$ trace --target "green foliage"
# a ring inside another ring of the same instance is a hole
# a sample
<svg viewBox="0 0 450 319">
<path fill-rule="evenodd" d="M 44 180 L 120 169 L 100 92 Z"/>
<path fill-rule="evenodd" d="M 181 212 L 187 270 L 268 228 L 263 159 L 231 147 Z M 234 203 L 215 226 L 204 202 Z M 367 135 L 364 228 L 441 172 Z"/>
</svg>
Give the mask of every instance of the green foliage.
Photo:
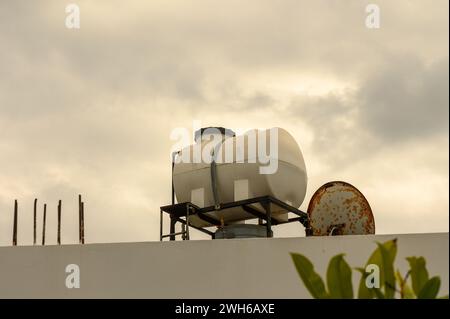
<svg viewBox="0 0 450 319">
<path fill-rule="evenodd" d="M 393 299 L 395 295 L 396 289 L 396 282 L 394 270 L 394 262 L 397 250 L 396 240 L 392 241 L 386 243 L 392 242 L 391 246 L 377 243 L 379 252 L 381 253 L 381 262 L 380 273 L 384 275 L 384 279 L 381 283 L 381 287 L 384 287 L 384 295 L 386 299 Z"/>
<path fill-rule="evenodd" d="M 441 282 L 439 277 L 436 276 L 428 280 L 422 288 L 417 296 L 418 299 L 436 299 L 438 294 Z"/>
<path fill-rule="evenodd" d="M 298 272 L 306 287 L 312 296 L 317 299 L 324 299 L 329 298 L 329 296 L 325 289 L 324 283 L 321 277 L 314 270 L 313 264 L 305 257 L 300 254 L 291 253 L 291 256 Z"/>
<path fill-rule="evenodd" d="M 347 263 L 343 258 L 344 254 L 340 254 L 335 256 L 330 260 L 327 271 L 327 284 L 329 292 L 331 298 L 336 299 L 353 299 L 352 271 L 350 267 Z"/>
<path fill-rule="evenodd" d="M 344 259 L 342 254 L 337 255 L 332 258 L 328 266 L 327 273 L 327 290 L 323 281 L 319 274 L 315 272 L 313 265 L 305 256 L 295 253 L 291 253 L 291 256 L 294 262 L 296 269 L 309 292 L 315 299 L 325 299 L 332 298 L 336 299 L 340 298 L 351 299 L 353 298 L 353 288 L 351 280 L 352 276 L 352 271 L 350 267 Z"/>
<path fill-rule="evenodd" d="M 396 279 L 399 284 L 400 295 L 401 299 L 415 299 L 416 297 L 410 285 L 408 285 L 407 278 L 403 278 L 399 270 L 397 270 L 396 273 Z M 409 276 L 410 272 L 408 272 L 406 276 Z"/>
<path fill-rule="evenodd" d="M 395 277 L 393 281 L 393 265 L 397 252 L 397 242 L 395 238 L 382 244 L 377 243 L 378 247 L 371 255 L 366 263 L 365 267 L 359 270 L 363 274 L 359 284 L 358 297 L 360 299 L 368 299 L 375 298 L 382 299 L 379 297 L 383 294 L 383 298 L 392 298 L 393 294 L 392 289 L 388 288 L 386 290 L 386 283 L 395 286 Z M 380 289 L 375 288 L 369 289 L 366 284 L 366 267 L 371 264 L 378 265 L 380 272 Z M 384 288 L 384 293 L 380 290 Z"/>
<path fill-rule="evenodd" d="M 422 257 L 416 258 L 418 257 L 410 257 L 406 258 L 409 263 L 412 282 L 412 286 L 415 294 L 418 295 L 423 287 L 428 281 L 429 280 L 429 276 L 428 272 L 426 268 L 426 262 L 424 258 Z"/>
<path fill-rule="evenodd" d="M 396 239 L 381 243 L 377 243 L 377 248 L 370 256 L 364 268 L 360 267 L 355 268 L 361 275 L 357 297 L 360 299 L 393 299 L 398 294 L 401 299 L 436 299 L 439 291 L 441 282 L 440 277 L 436 276 L 429 279 L 429 275 L 426 267 L 426 260 L 422 257 L 410 257 L 406 258 L 409 264 L 410 268 L 406 275 L 403 277 L 399 270 L 395 271 L 394 264 L 397 252 L 397 240 Z M 326 276 L 326 280 L 327 288 L 319 274 L 315 272 L 314 267 L 310 260 L 306 257 L 297 253 L 290 253 L 298 274 L 313 298 L 320 299 L 328 298 L 341 299 L 354 299 L 354 294 L 352 280 L 352 269 L 344 259 L 344 254 L 338 254 L 331 259 L 328 265 Z M 379 287 L 369 288 L 366 281 L 371 279 L 375 274 L 371 274 L 366 271 L 368 265 L 374 265 L 378 266 L 379 272 Z M 448 299 L 448 295 L 438 299 Z"/>
</svg>

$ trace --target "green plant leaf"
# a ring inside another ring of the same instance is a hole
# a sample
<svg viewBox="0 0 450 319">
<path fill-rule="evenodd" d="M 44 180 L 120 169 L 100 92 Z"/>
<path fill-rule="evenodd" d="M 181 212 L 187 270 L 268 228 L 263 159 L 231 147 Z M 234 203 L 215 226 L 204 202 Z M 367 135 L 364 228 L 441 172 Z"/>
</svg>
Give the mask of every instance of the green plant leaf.
<svg viewBox="0 0 450 319">
<path fill-rule="evenodd" d="M 373 291 L 377 299 L 386 299 L 385 295 L 382 293 L 381 289 L 377 288 L 373 288 Z"/>
<path fill-rule="evenodd" d="M 384 294 L 386 299 L 390 299 L 394 298 L 396 290 L 396 282 L 394 270 L 394 262 L 395 256 L 393 257 L 390 251 L 381 243 L 377 243 L 379 249 L 381 253 L 382 259 L 382 267 L 380 267 L 380 273 L 383 272 L 384 276 L 384 281 L 381 282 L 381 284 L 384 283 Z"/>
<path fill-rule="evenodd" d="M 399 270 L 397 270 L 395 274 L 397 280 L 400 288 L 401 294 L 402 299 L 414 299 L 417 297 L 416 296 L 410 286 L 408 285 L 407 280 L 404 279 L 406 278 L 403 278 Z"/>
<path fill-rule="evenodd" d="M 439 291 L 441 282 L 440 277 L 436 276 L 428 280 L 425 284 L 421 290 L 418 295 L 418 299 L 436 299 L 437 296 Z"/>
<path fill-rule="evenodd" d="M 422 257 L 410 257 L 406 258 L 409 263 L 410 267 L 410 271 L 412 283 L 412 287 L 416 295 L 419 295 L 420 292 L 429 279 L 429 275 L 426 266 L 426 260 Z"/>
<path fill-rule="evenodd" d="M 320 275 L 315 272 L 313 264 L 309 260 L 309 259 L 302 255 L 297 253 L 290 253 L 297 271 L 305 286 L 311 294 L 313 298 L 318 299 L 325 299 L 329 298 L 329 296 L 325 289 L 324 283 Z"/>
<path fill-rule="evenodd" d="M 353 299 L 352 271 L 350 267 L 347 262 L 343 259 L 344 254 L 340 254 L 335 256 L 330 260 L 327 271 L 327 285 L 329 293 L 331 298 L 338 299 Z"/>
<path fill-rule="evenodd" d="M 385 287 L 385 274 L 383 258 L 381 250 L 379 245 L 371 255 L 366 263 L 365 267 L 370 264 L 376 264 L 380 269 L 380 288 Z M 363 275 L 360 281 L 358 293 L 358 299 L 370 299 L 378 296 L 379 294 L 375 288 L 370 289 L 366 286 L 365 282 L 366 276 L 364 267 L 362 275 Z M 388 258 L 390 262 L 386 262 L 387 265 L 393 264 L 397 252 L 397 248 L 396 239 L 393 239 L 381 244 L 387 252 Z M 389 296 L 393 293 L 389 291 L 389 294 L 385 294 L 387 298 L 392 298 Z M 394 282 L 395 284 L 395 279 L 393 275 L 393 266 L 392 269 L 392 276 L 390 279 L 394 278 Z"/>
</svg>

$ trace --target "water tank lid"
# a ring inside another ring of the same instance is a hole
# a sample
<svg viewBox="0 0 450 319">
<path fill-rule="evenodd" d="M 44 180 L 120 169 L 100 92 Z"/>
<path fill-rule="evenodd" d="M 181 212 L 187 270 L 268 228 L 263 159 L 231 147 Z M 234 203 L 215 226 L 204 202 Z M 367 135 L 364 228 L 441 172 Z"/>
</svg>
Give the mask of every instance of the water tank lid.
<svg viewBox="0 0 450 319">
<path fill-rule="evenodd" d="M 226 137 L 235 137 L 235 132 L 230 129 L 229 129 L 222 127 L 205 127 L 200 129 L 195 132 L 195 136 L 194 139 L 196 143 L 201 137 L 205 131 L 205 130 L 212 129 L 217 130 L 222 135 Z"/>
</svg>

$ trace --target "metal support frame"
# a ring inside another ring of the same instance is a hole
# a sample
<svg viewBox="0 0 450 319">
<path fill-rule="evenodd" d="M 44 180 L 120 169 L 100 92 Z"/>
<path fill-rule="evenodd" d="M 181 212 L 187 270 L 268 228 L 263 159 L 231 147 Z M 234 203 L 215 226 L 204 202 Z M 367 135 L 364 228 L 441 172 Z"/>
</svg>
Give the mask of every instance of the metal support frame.
<svg viewBox="0 0 450 319">
<path fill-rule="evenodd" d="M 210 236 L 214 240 L 215 233 L 205 228 L 213 226 L 221 227 L 221 221 L 217 220 L 213 217 L 207 214 L 211 212 L 218 211 L 216 205 L 200 208 L 190 202 L 186 202 L 160 207 L 160 241 L 168 237 L 173 241 L 178 235 L 182 235 L 183 240 L 190 240 L 189 229 L 193 228 Z M 308 215 L 304 212 L 292 206 L 287 204 L 280 200 L 271 196 L 263 196 L 254 198 L 232 202 L 220 204 L 220 210 L 237 207 L 241 207 L 244 211 L 258 219 L 258 224 L 266 227 L 267 231 L 267 238 L 273 237 L 272 226 L 295 222 L 301 223 L 305 228 L 307 236 L 310 232 Z M 298 216 L 285 221 L 279 221 L 272 216 L 272 204 Z M 205 227 L 197 227 L 190 224 L 189 219 L 193 214 L 209 224 Z M 170 229 L 169 234 L 163 234 L 163 213 L 167 213 L 170 217 Z M 250 206 L 253 204 L 259 204 L 264 208 L 264 213 Z M 176 223 L 181 223 L 182 227 L 182 231 L 176 232 Z"/>
<path fill-rule="evenodd" d="M 181 235 L 183 240 L 190 240 L 190 232 L 189 228 L 191 227 L 198 230 L 206 232 L 211 235 L 212 233 L 201 228 L 189 224 L 189 218 L 191 214 L 191 210 L 193 209 L 193 205 L 189 203 L 186 203 L 186 208 L 184 218 L 185 216 L 185 220 L 179 217 L 174 214 L 169 214 L 170 218 L 170 230 L 169 234 L 163 234 L 163 213 L 164 211 L 162 207 L 160 210 L 160 242 L 165 238 L 169 237 L 170 241 L 176 240 L 176 236 Z M 181 231 L 176 232 L 176 224 L 178 221 L 181 225 Z"/>
<path fill-rule="evenodd" d="M 263 206 L 266 213 L 266 226 L 267 236 L 268 238 L 272 238 L 273 237 L 272 224 L 271 205 L 270 201 L 268 200 L 263 202 Z"/>
<path fill-rule="evenodd" d="M 162 241 L 163 235 L 163 211 L 164 210 L 160 209 L 160 241 Z"/>
<path fill-rule="evenodd" d="M 273 237 L 272 225 L 276 225 L 295 222 L 300 222 L 305 228 L 306 236 L 312 235 L 312 231 L 310 227 L 308 215 L 304 212 L 278 199 L 271 196 L 266 196 L 226 203 L 221 203 L 217 192 L 215 159 L 217 152 L 216 149 L 213 154 L 213 160 L 211 166 L 211 182 L 213 187 L 214 201 L 214 205 L 208 207 L 200 208 L 189 202 L 175 204 L 174 172 L 176 157 L 181 151 L 172 152 L 172 159 L 171 168 L 172 174 L 171 197 L 171 205 L 160 207 L 160 241 L 168 237 L 171 241 L 175 240 L 177 235 L 181 235 L 183 240 L 190 240 L 189 228 L 191 227 L 210 236 L 214 239 L 215 233 L 204 228 L 207 227 L 197 227 L 190 224 L 189 221 L 190 216 L 195 215 L 207 223 L 211 226 L 215 226 L 219 227 L 226 226 L 223 222 L 208 215 L 208 213 L 235 207 L 240 207 L 246 212 L 259 219 L 257 224 L 266 226 L 267 232 L 267 237 Z M 279 221 L 272 217 L 272 205 L 278 206 L 286 211 L 297 215 L 297 217 L 288 219 L 287 221 Z M 163 234 L 163 212 L 168 213 L 170 217 L 170 229 L 169 234 Z M 264 213 L 252 207 L 251 204 L 261 204 L 264 210 Z M 181 222 L 181 231 L 176 233 L 176 224 Z M 200 129 L 200 137 L 202 132 Z"/>
<path fill-rule="evenodd" d="M 186 231 L 185 238 L 187 240 L 191 239 L 190 238 L 189 229 L 189 221 L 190 209 L 191 209 L 190 205 L 187 205 L 186 214 L 186 223 L 181 225 L 185 225 L 186 228 L 185 233 Z"/>
<path fill-rule="evenodd" d="M 169 237 L 171 241 L 173 241 L 175 240 L 175 236 L 179 234 L 175 233 L 176 225 L 176 221 L 173 217 L 172 215 L 170 218 L 170 232 Z"/>
</svg>

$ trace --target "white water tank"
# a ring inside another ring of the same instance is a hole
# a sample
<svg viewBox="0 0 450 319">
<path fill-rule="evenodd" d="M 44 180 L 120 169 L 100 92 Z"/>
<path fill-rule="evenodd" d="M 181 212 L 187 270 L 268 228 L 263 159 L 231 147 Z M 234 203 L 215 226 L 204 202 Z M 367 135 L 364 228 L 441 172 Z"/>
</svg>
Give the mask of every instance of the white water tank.
<svg viewBox="0 0 450 319">
<path fill-rule="evenodd" d="M 307 181 L 307 175 L 304 160 L 300 149 L 294 138 L 285 130 L 281 128 L 275 128 L 264 130 L 251 130 L 240 136 L 233 136 L 232 131 L 221 128 L 206 128 L 196 132 L 196 143 L 182 149 L 175 158 L 173 177 L 175 193 L 178 202 L 190 202 L 202 208 L 214 205 L 218 203 L 226 203 L 246 199 L 269 195 L 297 208 L 302 204 L 306 193 Z M 222 220 L 226 223 L 243 221 L 255 217 L 239 208 L 216 211 L 207 214 L 217 220 Z M 287 212 L 274 207 L 272 213 L 274 218 L 282 221 L 287 219 Z M 210 225 L 197 217 L 193 217 L 190 222 L 197 227 L 205 227 Z M 215 169 L 211 170 L 212 154 L 216 155 Z M 253 205 L 254 208 L 264 212 L 259 205 Z M 216 186 L 216 197 L 213 190 L 214 182 Z"/>
</svg>

